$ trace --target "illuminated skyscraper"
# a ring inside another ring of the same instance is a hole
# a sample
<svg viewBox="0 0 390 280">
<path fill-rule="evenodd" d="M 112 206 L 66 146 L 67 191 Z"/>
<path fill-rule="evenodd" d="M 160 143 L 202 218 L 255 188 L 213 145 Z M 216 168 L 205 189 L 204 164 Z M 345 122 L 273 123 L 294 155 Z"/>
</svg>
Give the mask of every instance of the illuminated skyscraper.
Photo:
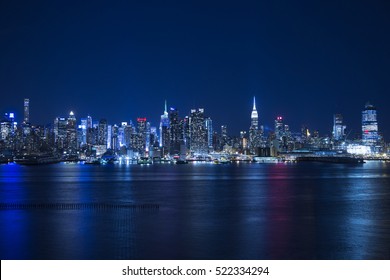
<svg viewBox="0 0 390 280">
<path fill-rule="evenodd" d="M 92 145 L 96 144 L 95 141 L 95 132 L 93 126 L 93 122 L 92 117 L 88 115 L 87 118 L 87 128 L 86 126 L 87 132 L 86 130 L 87 143 L 88 145 Z"/>
<path fill-rule="evenodd" d="M 364 110 L 362 112 L 362 140 L 364 144 L 369 145 L 373 145 L 378 143 L 379 139 L 378 129 L 377 114 L 376 108 L 372 105 L 368 103 L 367 103 Z"/>
<path fill-rule="evenodd" d="M 74 113 L 71 111 L 67 120 L 66 136 L 67 138 L 67 147 L 70 151 L 74 152 L 77 148 L 77 140 L 76 123 L 76 119 Z"/>
<path fill-rule="evenodd" d="M 256 130 L 258 130 L 258 113 L 256 107 L 255 96 L 253 99 L 253 109 L 251 113 L 251 127 Z"/>
<path fill-rule="evenodd" d="M 183 139 L 186 149 L 190 150 L 190 128 L 189 124 L 190 122 L 190 118 L 187 116 L 185 116 L 182 121 L 183 135 Z"/>
<path fill-rule="evenodd" d="M 254 153 L 256 149 L 256 148 L 260 146 L 260 135 L 258 121 L 258 113 L 256 107 L 255 97 L 254 96 L 253 103 L 253 108 L 251 114 L 251 125 L 249 129 L 249 147 L 252 153 Z"/>
<path fill-rule="evenodd" d="M 283 118 L 280 116 L 278 116 L 275 120 L 275 136 L 277 140 L 281 140 L 281 139 L 284 135 L 284 131 Z"/>
<path fill-rule="evenodd" d="M 10 119 L 8 114 L 5 114 L 4 118 L 1 120 L 0 125 L 0 140 L 7 140 L 8 136 L 11 134 L 11 130 L 13 125 Z"/>
<path fill-rule="evenodd" d="M 108 126 L 107 121 L 106 119 L 102 119 L 99 121 L 98 128 L 98 145 L 102 145 L 107 146 L 108 136 Z"/>
<path fill-rule="evenodd" d="M 133 147 L 133 142 L 135 131 L 135 129 L 132 122 L 131 121 L 125 126 L 124 131 L 124 142 L 126 146 L 128 149 L 132 149 Z"/>
<path fill-rule="evenodd" d="M 190 122 L 190 148 L 192 153 L 202 155 L 207 154 L 208 150 L 207 145 L 207 130 L 205 124 L 204 109 L 191 109 Z"/>
<path fill-rule="evenodd" d="M 24 122 L 25 124 L 29 123 L 29 100 L 30 99 L 26 98 L 24 100 Z"/>
<path fill-rule="evenodd" d="M 146 118 L 137 118 L 137 137 L 136 146 L 134 147 L 137 152 L 142 156 L 145 154 L 146 146 L 146 135 L 147 129 Z"/>
<path fill-rule="evenodd" d="M 341 114 L 334 114 L 334 118 L 333 133 L 333 139 L 337 141 L 344 140 L 345 136 L 345 131 L 346 127 L 347 126 L 343 125 L 343 118 Z"/>
<path fill-rule="evenodd" d="M 158 144 L 157 129 L 155 126 L 151 126 L 150 129 L 150 147 L 154 147 L 152 148 L 158 147 Z"/>
<path fill-rule="evenodd" d="M 111 143 L 112 137 L 112 125 L 107 125 L 107 149 L 112 149 L 112 141 Z"/>
<path fill-rule="evenodd" d="M 209 149 L 213 147 L 213 132 L 212 121 L 210 117 L 208 117 L 207 119 L 206 117 L 205 124 L 207 132 L 207 144 Z"/>
<path fill-rule="evenodd" d="M 180 149 L 181 141 L 183 141 L 183 131 L 182 124 L 180 120 L 178 110 L 175 108 L 171 107 L 169 113 L 170 137 L 169 152 L 171 156 L 180 154 Z"/>
<path fill-rule="evenodd" d="M 81 136 L 80 143 L 81 145 L 85 145 L 87 142 L 87 120 L 86 118 L 82 118 L 81 120 L 81 124 L 80 124 L 79 128 L 81 131 Z"/>
<path fill-rule="evenodd" d="M 247 142 L 247 138 L 246 131 L 240 131 L 240 143 L 241 147 L 243 150 L 247 149 L 248 144 Z"/>
<path fill-rule="evenodd" d="M 62 149 L 66 147 L 67 133 L 67 125 L 68 123 L 66 118 L 62 117 L 57 117 L 54 121 L 54 136 L 55 144 L 58 149 Z"/>
<path fill-rule="evenodd" d="M 151 127 L 150 122 L 148 122 L 146 123 L 145 132 L 145 151 L 148 152 L 150 151 L 151 142 L 150 138 L 151 134 Z"/>
<path fill-rule="evenodd" d="M 159 144 L 161 148 L 163 148 L 164 153 L 165 155 L 168 153 L 169 149 L 169 144 L 170 140 L 169 131 L 170 125 L 169 118 L 167 110 L 167 104 L 165 100 L 165 102 L 164 112 L 162 116 L 161 114 L 160 125 L 159 129 L 160 131 Z"/>
<path fill-rule="evenodd" d="M 119 138 L 118 140 L 119 129 L 118 125 L 114 124 L 112 127 L 111 131 L 111 148 L 113 151 L 117 151 L 119 148 Z"/>
</svg>

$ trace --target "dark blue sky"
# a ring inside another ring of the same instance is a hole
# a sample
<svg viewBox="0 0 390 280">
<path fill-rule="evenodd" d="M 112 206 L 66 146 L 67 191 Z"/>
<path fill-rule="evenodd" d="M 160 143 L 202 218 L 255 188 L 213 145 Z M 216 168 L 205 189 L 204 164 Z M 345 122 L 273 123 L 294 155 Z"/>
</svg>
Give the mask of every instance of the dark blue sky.
<svg viewBox="0 0 390 280">
<path fill-rule="evenodd" d="M 31 105 L 31 122 L 47 124 L 56 117 L 74 110 L 77 118 L 90 114 L 94 119 L 107 118 L 110 123 L 117 123 L 145 115 L 156 127 L 166 98 L 169 106 L 177 107 L 183 117 L 191 108 L 202 107 L 213 120 L 218 131 L 221 124 L 227 124 L 230 132 L 236 134 L 241 130 L 248 130 L 253 96 L 257 98 L 260 123 L 272 127 L 276 115 L 282 115 L 293 130 L 299 130 L 303 123 L 325 135 L 331 130 L 333 113 L 342 113 L 352 136 L 360 131 L 361 111 L 368 100 L 378 108 L 380 129 L 388 139 L 390 135 L 390 82 L 390 5 L 387 1 L 268 1 L 133 1 L 58 1 L 34 1 L 0 0 L 0 113 L 15 111 L 21 120 L 23 97 L 29 97 Z"/>
</svg>

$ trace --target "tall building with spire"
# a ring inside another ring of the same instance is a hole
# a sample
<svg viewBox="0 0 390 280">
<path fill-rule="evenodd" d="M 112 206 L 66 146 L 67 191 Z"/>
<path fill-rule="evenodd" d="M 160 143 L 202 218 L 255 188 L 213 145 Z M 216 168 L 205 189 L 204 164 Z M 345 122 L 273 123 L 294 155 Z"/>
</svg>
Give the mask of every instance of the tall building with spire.
<svg viewBox="0 0 390 280">
<path fill-rule="evenodd" d="M 253 99 L 253 107 L 251 115 L 251 128 L 256 129 L 254 130 L 258 130 L 258 113 L 256 108 L 256 104 L 255 97 Z"/>
<path fill-rule="evenodd" d="M 160 131 L 159 144 L 160 146 L 163 150 L 164 155 L 166 155 L 168 153 L 169 149 L 170 135 L 169 136 L 170 128 L 170 124 L 169 117 L 167 109 L 167 103 L 165 99 L 165 103 L 164 112 L 161 116 L 160 121 L 160 125 L 159 129 Z"/>
<path fill-rule="evenodd" d="M 256 101 L 254 96 L 253 101 L 253 108 L 251 114 L 251 124 L 249 130 L 249 147 L 252 153 L 255 153 L 256 148 L 260 146 L 260 134 L 258 122 L 258 113 L 256 107 Z"/>
</svg>

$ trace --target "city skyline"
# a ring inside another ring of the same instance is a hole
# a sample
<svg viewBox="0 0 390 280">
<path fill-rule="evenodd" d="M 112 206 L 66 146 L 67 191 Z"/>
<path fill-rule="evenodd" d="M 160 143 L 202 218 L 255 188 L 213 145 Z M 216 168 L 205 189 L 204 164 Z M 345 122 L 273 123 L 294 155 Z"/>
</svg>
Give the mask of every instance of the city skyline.
<svg viewBox="0 0 390 280">
<path fill-rule="evenodd" d="M 7 118 L 7 114 L 12 114 L 12 117 L 18 124 L 23 123 L 29 123 L 32 125 L 50 126 L 58 118 L 65 118 L 69 114 L 76 117 L 78 126 L 82 124 L 82 119 L 88 118 L 92 118 L 95 124 L 102 120 L 109 121 L 110 124 L 115 125 L 119 125 L 124 122 L 136 124 L 138 118 L 145 118 L 152 127 L 157 127 L 160 132 L 158 141 L 162 142 L 161 133 L 161 123 L 166 121 L 162 120 L 168 117 L 168 111 L 176 109 L 182 119 L 188 117 L 195 108 L 191 108 L 186 112 L 175 107 L 168 106 L 167 100 L 165 100 L 160 121 L 156 122 L 153 121 L 158 113 L 157 113 L 152 116 L 140 115 L 142 116 L 133 116 L 114 122 L 110 120 L 105 116 L 92 116 L 89 114 L 82 116 L 78 115 L 74 110 L 69 110 L 61 114 L 57 114 L 53 120 L 48 120 L 43 123 L 38 123 L 30 122 L 30 98 L 24 98 L 22 114 L 14 114 L 19 110 L 13 110 L 6 112 L 1 112 L 2 116 L 1 118 Z M 272 123 L 263 124 L 258 116 L 256 101 L 256 96 L 253 96 L 252 111 L 245 115 L 249 115 L 247 128 L 241 128 L 238 133 L 231 133 L 229 129 L 230 125 L 222 120 L 212 119 L 213 123 L 217 122 L 219 127 L 213 126 L 213 130 L 220 135 L 223 128 L 230 132 L 227 134 L 232 137 L 236 137 L 240 135 L 241 132 L 245 132 L 249 135 L 252 128 L 256 130 L 261 130 L 264 135 L 268 135 L 270 133 L 276 133 L 276 127 L 274 126 L 274 122 L 280 120 L 286 120 L 287 123 L 294 122 L 294 120 L 288 120 L 281 114 L 275 115 Z M 337 118 L 341 118 L 342 128 L 338 128 L 338 131 L 342 129 L 342 133 L 340 131 L 336 134 L 350 135 L 352 131 L 347 127 L 350 125 L 343 121 L 344 116 L 341 114 L 336 112 L 332 114 L 333 119 L 329 123 L 330 130 L 326 132 L 322 132 L 316 129 L 303 124 L 299 127 L 291 129 L 293 131 L 298 132 L 305 128 L 305 129 L 309 129 L 309 134 L 316 130 L 321 137 L 334 137 L 337 141 L 340 138 L 335 134 L 335 126 Z M 363 138 L 361 122 L 362 122 L 362 116 L 360 113 L 360 128 L 351 136 L 350 140 Z M 376 105 L 366 102 L 359 112 L 365 111 L 368 106 L 373 108 L 377 112 Z M 376 123 L 376 131 L 386 140 L 381 129 L 381 125 Z M 201 106 L 202 110 L 207 106 Z M 375 115 L 375 121 L 377 122 L 377 118 Z M 206 115 L 209 117 L 210 112 Z M 222 126 L 218 124 L 222 122 Z"/>
<path fill-rule="evenodd" d="M 352 136 L 360 132 L 360 109 L 368 100 L 378 108 L 381 132 L 387 137 L 390 133 L 390 112 L 385 106 L 389 101 L 389 57 L 390 40 L 387 35 L 389 31 L 388 4 L 381 1 L 342 3 L 337 2 L 315 3 L 308 1 L 291 2 L 247 1 L 238 5 L 232 1 L 205 3 L 200 1 L 181 3 L 164 2 L 111 4 L 100 1 L 93 4 L 68 2 L 66 6 L 49 1 L 40 5 L 26 1 L 0 3 L 1 64 L 0 73 L 1 112 L 13 111 L 20 116 L 19 101 L 27 96 L 31 99 L 31 122 L 42 124 L 71 109 L 79 116 L 91 115 L 105 117 L 115 123 L 133 116 L 150 116 L 153 123 L 158 124 L 162 105 L 165 99 L 181 111 L 206 107 L 216 127 L 230 123 L 229 130 L 236 135 L 243 129 L 247 129 L 248 117 L 243 115 L 251 108 L 251 97 L 256 96 L 259 121 L 272 127 L 276 116 L 282 115 L 295 131 L 305 125 L 324 134 L 332 132 L 333 114 L 341 113 Z"/>
</svg>

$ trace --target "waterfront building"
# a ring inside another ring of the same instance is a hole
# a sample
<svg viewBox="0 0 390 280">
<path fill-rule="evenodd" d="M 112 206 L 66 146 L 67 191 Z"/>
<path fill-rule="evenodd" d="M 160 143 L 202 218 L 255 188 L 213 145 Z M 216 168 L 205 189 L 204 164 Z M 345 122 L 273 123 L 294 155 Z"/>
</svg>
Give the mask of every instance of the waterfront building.
<svg viewBox="0 0 390 280">
<path fill-rule="evenodd" d="M 378 144 L 379 140 L 378 127 L 377 115 L 377 111 L 375 107 L 371 104 L 367 103 L 364 110 L 362 112 L 362 140 L 363 144 L 368 145 L 373 145 Z"/>
</svg>

